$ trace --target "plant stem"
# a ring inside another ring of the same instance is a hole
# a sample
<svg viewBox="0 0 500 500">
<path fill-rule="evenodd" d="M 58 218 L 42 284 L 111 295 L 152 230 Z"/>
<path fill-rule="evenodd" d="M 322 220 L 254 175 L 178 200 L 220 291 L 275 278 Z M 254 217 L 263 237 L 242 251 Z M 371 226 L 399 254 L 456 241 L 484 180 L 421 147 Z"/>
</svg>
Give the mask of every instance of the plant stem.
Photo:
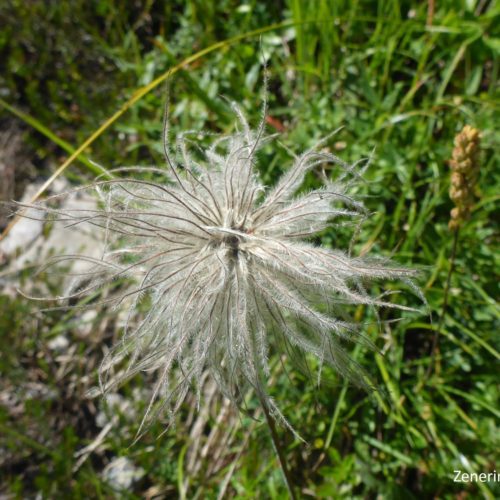
<svg viewBox="0 0 500 500">
<path fill-rule="evenodd" d="M 434 331 L 434 333 L 431 351 L 431 358 L 426 375 L 427 380 L 431 374 L 435 364 L 437 364 L 437 356 L 436 356 L 439 346 L 439 337 L 443 325 L 447 307 L 452 273 L 453 273 L 458 243 L 459 229 L 458 226 L 454 231 L 454 236 L 449 268 L 444 293 L 443 305 L 437 328 Z"/>
<path fill-rule="evenodd" d="M 428 0 L 428 5 L 427 14 L 426 25 L 428 26 L 432 26 L 435 10 L 435 0 Z"/>
<path fill-rule="evenodd" d="M 284 452 L 279 440 L 274 419 L 270 414 L 268 406 L 262 394 L 258 390 L 256 391 L 268 425 L 275 450 L 277 454 L 284 477 L 286 483 L 292 500 L 298 500 L 294 490 L 294 485 L 286 460 Z"/>
</svg>

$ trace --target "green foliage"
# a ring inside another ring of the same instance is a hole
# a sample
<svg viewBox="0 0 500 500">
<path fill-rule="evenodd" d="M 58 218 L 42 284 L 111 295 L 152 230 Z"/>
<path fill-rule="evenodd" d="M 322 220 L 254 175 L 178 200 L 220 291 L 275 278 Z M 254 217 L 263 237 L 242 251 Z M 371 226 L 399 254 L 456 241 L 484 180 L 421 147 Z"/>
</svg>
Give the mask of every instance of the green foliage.
<svg viewBox="0 0 500 500">
<path fill-rule="evenodd" d="M 354 242 L 355 253 L 372 248 L 422 269 L 422 286 L 430 312 L 381 325 L 362 310 L 355 312 L 384 356 L 356 347 L 354 357 L 378 379 L 383 391 L 369 395 L 328 373 L 319 390 L 309 378 L 285 362 L 286 372 L 276 359 L 272 391 L 291 423 L 310 445 L 307 449 L 282 430 L 290 465 L 305 498 L 364 498 L 378 493 L 383 498 L 454 498 L 458 495 L 491 498 L 500 496 L 499 483 L 453 483 L 453 471 L 493 472 L 500 447 L 498 428 L 498 283 L 493 271 L 498 264 L 494 211 L 498 196 L 498 131 L 499 7 L 495 2 L 437 1 L 432 23 L 428 23 L 427 3 L 395 0 L 248 2 L 222 1 L 133 2 L 98 0 L 87 2 L 10 2 L 0 5 L 0 97 L 33 119 L 20 122 L 40 175 L 51 173 L 64 150 L 44 130 L 77 147 L 142 86 L 198 49 L 248 31 L 287 20 L 297 23 L 217 50 L 178 73 L 170 82 L 171 134 L 184 130 L 223 132 L 234 126 L 225 97 L 238 102 L 254 124 L 260 120 L 264 58 L 269 62 L 269 128 L 282 130 L 280 141 L 297 151 L 342 125 L 328 147 L 348 162 L 374 154 L 360 193 L 373 213 Z M 38 490 L 46 498 L 109 498 L 116 495 L 100 473 L 113 456 L 127 456 L 145 471 L 145 478 L 121 498 L 138 498 L 147 490 L 169 498 L 216 498 L 227 477 L 227 498 L 286 498 L 286 491 L 262 420 L 251 420 L 258 404 L 248 395 L 249 414 L 232 420 L 233 437 L 219 468 L 212 471 L 209 457 L 203 457 L 195 474 L 189 466 L 190 414 L 197 409 L 186 406 L 176 428 L 162 435 L 162 421 L 154 425 L 144 439 L 130 447 L 146 403 L 133 394 L 148 387 L 148 377 L 133 379 L 123 390 L 124 397 L 134 401 L 136 419 L 119 412 L 119 421 L 105 438 L 105 446 L 74 471 L 77 450 L 93 441 L 101 429 L 94 424 L 99 404 L 83 397 L 104 350 L 120 332 L 112 311 L 101 311 L 92 324 L 93 335 L 78 335 L 81 319 L 77 312 L 36 313 L 37 304 L 5 293 L 0 296 L 0 395 L 0 449 L 9 451 L 9 462 L 2 462 L 0 492 L 26 498 Z M 448 166 L 453 137 L 467 123 L 482 131 L 480 197 L 470 220 L 461 232 L 449 304 L 440 338 L 437 370 L 427 377 L 432 337 L 441 310 L 452 240 L 447 225 L 450 208 Z M 157 88 L 140 100 L 84 154 L 106 166 L 162 163 L 161 132 L 165 88 Z M 285 149 L 266 147 L 258 167 L 270 185 L 281 171 Z M 224 403 L 218 400 L 208 412 L 202 437 L 215 430 L 223 448 L 225 423 L 217 419 Z M 62 331 L 70 341 L 72 361 L 54 354 L 46 345 Z M 322 243 L 336 247 L 349 245 L 351 230 L 325 234 Z M 70 167 L 73 182 L 82 183 L 94 176 L 91 164 L 83 163 L 79 172 Z M 406 294 L 393 299 L 420 307 L 419 298 Z M 13 114 L 0 106 L 0 121 L 12 124 Z M 383 312 L 381 320 L 395 319 L 393 312 Z M 20 401 L 4 402 L 13 393 Z"/>
</svg>

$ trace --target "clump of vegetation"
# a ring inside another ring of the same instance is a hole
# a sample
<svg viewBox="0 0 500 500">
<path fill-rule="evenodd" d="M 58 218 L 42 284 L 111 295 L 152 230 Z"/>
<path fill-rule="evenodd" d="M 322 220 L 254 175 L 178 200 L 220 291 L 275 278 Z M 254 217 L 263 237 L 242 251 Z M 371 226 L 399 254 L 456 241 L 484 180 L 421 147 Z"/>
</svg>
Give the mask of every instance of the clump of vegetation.
<svg viewBox="0 0 500 500">
<path fill-rule="evenodd" d="M 233 133 L 230 107 L 217 97 L 221 94 L 239 103 L 253 124 L 261 118 L 256 88 L 262 80 L 262 58 L 269 60 L 270 114 L 267 127 L 281 132 L 281 142 L 304 151 L 335 128 L 345 127 L 324 147 L 350 164 L 376 150 L 365 181 L 355 186 L 355 196 L 373 213 L 352 243 L 353 255 L 395 253 L 402 266 L 425 267 L 424 293 L 435 318 L 443 311 L 452 240 L 447 226 L 451 207 L 448 162 L 454 138 L 466 124 L 481 130 L 481 165 L 476 183 L 481 195 L 470 207 L 471 219 L 463 222 L 442 325 L 405 313 L 381 311 L 381 332 L 373 312 L 361 305 L 352 312 L 382 356 L 357 346 L 350 355 L 385 388 L 388 400 L 349 386 L 326 366 L 323 370 L 328 381 L 319 389 L 299 370 L 285 370 L 280 357 L 270 358 L 271 397 L 283 402 L 280 408 L 311 446 L 298 451 L 292 435 L 282 433 L 282 449 L 302 496 L 356 498 L 379 493 L 385 497 L 480 495 L 491 499 L 499 494 L 496 483 L 454 483 L 452 471 L 487 472 L 494 470 L 498 447 L 497 326 L 494 211 L 498 182 L 494 153 L 498 66 L 498 8 L 489 2 L 439 2 L 430 16 L 426 4 L 395 2 L 275 2 L 270 10 L 262 3 L 222 1 L 215 4 L 200 1 L 135 4 L 131 7 L 107 1 L 36 4 L 32 11 L 20 1 L 2 5 L 1 70 L 1 121 L 16 120 L 39 175 L 45 177 L 118 110 L 117 117 L 92 137 L 78 157 L 78 169 L 69 164 L 62 174 L 79 187 L 101 172 L 89 158 L 107 166 L 161 164 L 163 151 L 160 142 L 164 91 L 156 78 L 188 57 L 188 63 L 177 68 L 171 88 L 171 135 L 187 129 Z M 152 377 L 136 376 L 111 395 L 107 406 L 84 395 L 98 380 L 88 375 L 109 348 L 119 340 L 124 319 L 108 308 L 88 317 L 78 309 L 39 314 L 34 304 L 15 294 L 17 284 L 57 294 L 61 283 L 49 272 L 33 281 L 29 268 L 12 275 L 8 258 L 0 270 L 2 286 L 0 324 L 1 362 L 0 413 L 2 464 L 2 494 L 87 497 L 116 496 L 120 483 L 110 469 L 122 455 L 139 471 L 124 497 L 284 497 L 286 491 L 267 440 L 258 400 L 250 393 L 241 395 L 247 412 L 239 418 L 207 381 L 202 386 L 205 403 L 197 410 L 195 398 L 188 397 L 175 418 L 176 427 L 159 438 L 167 422 L 161 417 L 134 447 L 129 448 L 151 395 Z M 257 167 L 265 184 L 274 185 L 285 170 L 287 149 L 262 146 Z M 347 247 L 351 241 L 348 227 L 323 230 L 314 242 L 329 248 Z M 304 191 L 319 188 L 318 170 L 312 170 L 305 179 Z M 400 304 L 418 308 L 420 299 L 406 294 Z M 240 35 L 261 28 L 261 40 Z M 439 351 L 432 350 L 434 331 L 439 330 Z M 205 47 L 212 47 L 202 56 L 191 56 Z M 317 368 L 314 358 L 306 358 L 311 369 Z M 375 284 L 369 293 L 381 293 Z"/>
</svg>

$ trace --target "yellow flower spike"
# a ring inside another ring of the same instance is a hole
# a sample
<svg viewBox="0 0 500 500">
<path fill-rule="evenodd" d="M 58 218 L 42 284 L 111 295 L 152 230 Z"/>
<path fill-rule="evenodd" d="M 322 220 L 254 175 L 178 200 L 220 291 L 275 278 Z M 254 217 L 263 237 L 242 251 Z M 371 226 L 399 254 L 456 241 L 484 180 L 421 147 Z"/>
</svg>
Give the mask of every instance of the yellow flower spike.
<svg viewBox="0 0 500 500">
<path fill-rule="evenodd" d="M 450 230 L 457 230 L 470 216 L 470 212 L 475 198 L 474 194 L 478 176 L 479 166 L 479 161 L 480 131 L 468 125 L 466 125 L 458 135 L 454 138 L 454 148 L 452 153 L 452 157 L 449 163 L 452 171 L 449 195 L 455 205 L 450 214 L 449 226 Z"/>
</svg>

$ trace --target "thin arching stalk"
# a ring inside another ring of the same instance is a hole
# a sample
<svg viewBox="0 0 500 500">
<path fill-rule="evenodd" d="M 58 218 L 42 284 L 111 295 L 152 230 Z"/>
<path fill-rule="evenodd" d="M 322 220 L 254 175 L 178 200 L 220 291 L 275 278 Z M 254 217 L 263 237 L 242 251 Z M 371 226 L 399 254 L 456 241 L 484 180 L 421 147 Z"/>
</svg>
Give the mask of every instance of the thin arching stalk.
<svg viewBox="0 0 500 500">
<path fill-rule="evenodd" d="M 295 500 L 299 497 L 296 496 L 293 480 L 287 463 L 285 454 L 280 442 L 275 423 L 275 421 L 271 415 L 265 397 L 257 391 L 260 403 L 265 416 L 270 433 L 274 448 L 278 457 L 280 465 L 291 499 Z"/>
<path fill-rule="evenodd" d="M 438 362 L 437 357 L 437 352 L 439 348 L 439 336 L 444 323 L 445 314 L 447 309 L 451 278 L 454 268 L 459 236 L 459 229 L 458 227 L 454 230 L 452 251 L 450 259 L 450 264 L 447 277 L 444 293 L 443 305 L 437 327 L 434 331 L 434 333 L 431 351 L 431 358 L 425 378 L 428 379 L 434 369 L 435 371 Z"/>
</svg>

